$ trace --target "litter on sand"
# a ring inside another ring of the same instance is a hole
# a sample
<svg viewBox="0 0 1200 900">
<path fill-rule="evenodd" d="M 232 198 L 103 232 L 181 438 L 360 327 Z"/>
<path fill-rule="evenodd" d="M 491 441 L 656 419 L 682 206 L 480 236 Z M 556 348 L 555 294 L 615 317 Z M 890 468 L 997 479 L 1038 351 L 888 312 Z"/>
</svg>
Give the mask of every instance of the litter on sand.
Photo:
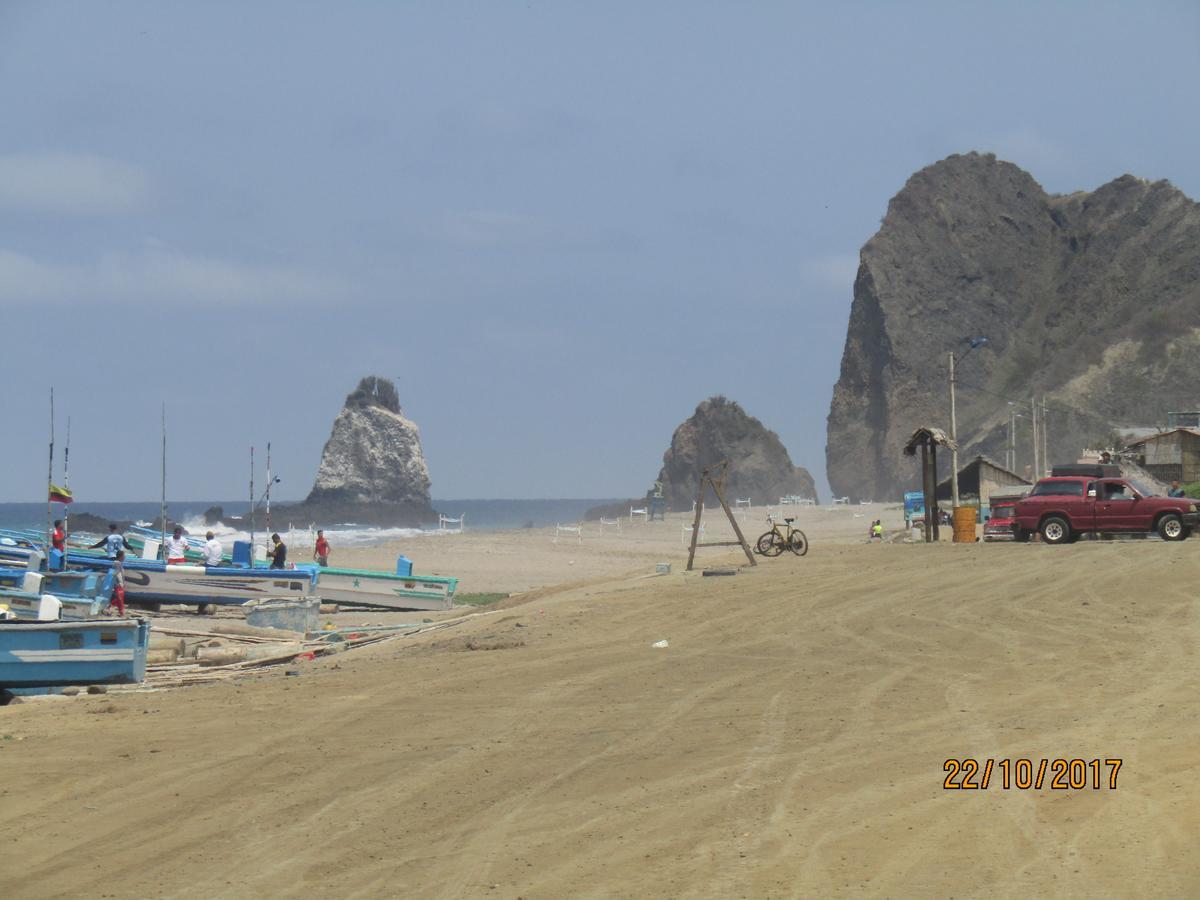
<svg viewBox="0 0 1200 900">
<path fill-rule="evenodd" d="M 702 572 L 702 576 L 732 576 L 737 574 L 737 569 L 727 568 L 721 568 L 717 569 L 707 569 Z"/>
<path fill-rule="evenodd" d="M 668 641 L 664 639 L 656 642 L 651 645 L 654 648 L 666 648 L 669 646 Z"/>
</svg>

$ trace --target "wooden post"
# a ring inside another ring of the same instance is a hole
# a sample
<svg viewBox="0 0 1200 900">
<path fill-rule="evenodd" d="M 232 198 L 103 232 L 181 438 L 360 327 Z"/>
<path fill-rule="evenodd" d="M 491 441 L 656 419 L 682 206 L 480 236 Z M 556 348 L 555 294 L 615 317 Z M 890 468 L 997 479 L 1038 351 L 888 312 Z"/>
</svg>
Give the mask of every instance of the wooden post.
<svg viewBox="0 0 1200 900">
<path fill-rule="evenodd" d="M 932 541 L 932 508 L 933 498 L 931 488 L 931 482 L 929 462 L 929 455 L 930 445 L 926 443 L 921 443 L 923 500 L 924 504 L 924 538 L 927 543 Z"/>
<path fill-rule="evenodd" d="M 756 561 L 724 496 L 723 489 L 729 460 L 725 460 L 712 466 L 704 468 L 701 473 L 695 508 L 692 537 L 690 544 L 687 571 L 692 570 L 697 546 L 727 546 L 738 545 L 742 547 L 751 566 L 757 566 Z M 706 485 L 711 485 L 738 538 L 738 542 L 712 542 L 699 545 L 698 540 Z M 719 471 L 718 475 L 714 478 L 713 471 Z"/>
<path fill-rule="evenodd" d="M 701 475 L 695 507 L 693 525 L 693 530 L 690 543 L 688 560 L 686 568 L 689 572 L 693 568 L 693 564 L 698 538 L 703 509 L 705 486 L 708 476 L 708 470 L 704 469 Z"/>
<path fill-rule="evenodd" d="M 714 491 L 725 512 L 742 547 L 752 567 L 757 564 L 735 517 L 728 505 L 723 492 L 724 482 L 724 463 L 723 465 L 720 483 L 713 481 Z"/>
<path fill-rule="evenodd" d="M 931 441 L 929 446 L 930 456 L 930 492 L 932 499 L 932 509 L 933 513 L 932 522 L 933 540 L 937 543 L 940 539 L 940 513 L 936 496 L 937 480 L 937 444 Z"/>
</svg>

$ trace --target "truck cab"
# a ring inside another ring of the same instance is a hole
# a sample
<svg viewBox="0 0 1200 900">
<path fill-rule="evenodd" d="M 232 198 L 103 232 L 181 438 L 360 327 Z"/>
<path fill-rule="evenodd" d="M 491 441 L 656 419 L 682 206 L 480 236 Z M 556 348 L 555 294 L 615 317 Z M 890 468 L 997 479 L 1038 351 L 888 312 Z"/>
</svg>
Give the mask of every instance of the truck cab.
<svg viewBox="0 0 1200 900">
<path fill-rule="evenodd" d="M 1014 531 L 1018 540 L 1027 540 L 1033 533 L 1040 533 L 1047 544 L 1071 543 L 1085 533 L 1136 533 L 1156 532 L 1165 540 L 1183 540 L 1200 522 L 1200 513 L 1192 499 L 1154 496 L 1128 479 L 1120 477 L 1092 477 L 1085 474 L 1044 478 L 1038 481 L 1028 495 L 1016 505 L 1014 512 Z"/>
</svg>

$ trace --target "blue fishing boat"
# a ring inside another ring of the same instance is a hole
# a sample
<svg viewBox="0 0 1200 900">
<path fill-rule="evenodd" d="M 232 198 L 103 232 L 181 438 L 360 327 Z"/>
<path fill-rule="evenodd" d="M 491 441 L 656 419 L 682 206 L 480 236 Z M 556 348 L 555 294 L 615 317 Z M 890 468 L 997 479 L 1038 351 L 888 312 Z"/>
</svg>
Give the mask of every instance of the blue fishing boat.
<svg viewBox="0 0 1200 900">
<path fill-rule="evenodd" d="M 84 570 L 70 570 L 55 572 L 31 572 L 27 570 L 0 569 L 0 605 L 8 606 L 11 617 L 24 620 L 55 618 L 73 621 L 95 618 L 108 606 L 112 591 L 113 579 L 110 573 Z M 8 573 L 23 575 L 19 584 L 8 585 Z M 45 614 L 48 607 L 51 614 Z"/>
<path fill-rule="evenodd" d="M 10 693 L 20 693 L 70 685 L 141 683 L 144 679 L 149 638 L 150 622 L 142 619 L 115 619 L 77 622 L 0 622 L 0 688 Z"/>
</svg>

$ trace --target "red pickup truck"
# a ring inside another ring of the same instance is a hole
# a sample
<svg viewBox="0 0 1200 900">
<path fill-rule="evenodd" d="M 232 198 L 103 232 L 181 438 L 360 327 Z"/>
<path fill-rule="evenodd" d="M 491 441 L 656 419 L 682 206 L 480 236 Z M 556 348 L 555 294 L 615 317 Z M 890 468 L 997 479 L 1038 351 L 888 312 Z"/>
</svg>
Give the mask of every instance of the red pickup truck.
<svg viewBox="0 0 1200 900">
<path fill-rule="evenodd" d="M 1046 544 L 1059 544 L 1071 542 L 1088 532 L 1119 533 L 1156 532 L 1165 540 L 1184 540 L 1200 522 L 1200 511 L 1192 499 L 1153 496 L 1127 479 L 1115 477 L 1065 476 L 1044 478 L 1038 481 L 1027 496 L 1017 503 L 1014 513 L 1016 540 L 1028 540 L 1033 533 L 1040 532 Z"/>
</svg>

